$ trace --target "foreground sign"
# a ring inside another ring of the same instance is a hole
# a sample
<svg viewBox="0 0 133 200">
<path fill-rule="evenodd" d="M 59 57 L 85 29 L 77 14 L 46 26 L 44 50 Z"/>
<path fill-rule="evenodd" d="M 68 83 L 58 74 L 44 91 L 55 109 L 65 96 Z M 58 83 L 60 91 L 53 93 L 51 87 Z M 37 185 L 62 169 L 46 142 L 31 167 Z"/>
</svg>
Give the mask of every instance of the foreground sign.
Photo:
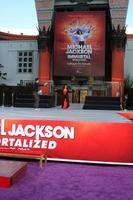
<svg viewBox="0 0 133 200">
<path fill-rule="evenodd" d="M 133 123 L 126 123 L 88 122 L 66 121 L 40 120 L 28 120 L 6 119 L 1 119 L 0 128 L 0 152 L 15 153 L 26 153 L 35 154 L 39 152 L 46 152 L 49 158 L 70 160 L 87 161 L 117 162 L 133 163 Z"/>
</svg>

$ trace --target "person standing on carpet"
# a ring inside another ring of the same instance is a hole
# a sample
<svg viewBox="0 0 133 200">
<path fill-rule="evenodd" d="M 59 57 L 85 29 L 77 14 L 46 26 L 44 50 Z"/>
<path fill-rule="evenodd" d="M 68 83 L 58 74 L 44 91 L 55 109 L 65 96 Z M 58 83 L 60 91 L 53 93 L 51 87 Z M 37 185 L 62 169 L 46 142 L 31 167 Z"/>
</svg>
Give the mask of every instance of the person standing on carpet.
<svg viewBox="0 0 133 200">
<path fill-rule="evenodd" d="M 40 85 L 41 86 L 45 86 L 45 82 L 44 84 L 39 84 L 39 79 L 37 78 L 36 77 L 35 82 L 33 85 L 33 89 L 34 103 L 34 107 L 36 111 L 39 107 L 39 102 L 40 98 L 39 95 L 41 94 L 41 90 L 39 90 Z"/>
<path fill-rule="evenodd" d="M 68 86 L 66 84 L 63 86 L 62 93 L 62 101 L 61 106 L 63 109 L 67 109 L 69 106 L 69 97 L 68 92 L 69 94 Z"/>
</svg>

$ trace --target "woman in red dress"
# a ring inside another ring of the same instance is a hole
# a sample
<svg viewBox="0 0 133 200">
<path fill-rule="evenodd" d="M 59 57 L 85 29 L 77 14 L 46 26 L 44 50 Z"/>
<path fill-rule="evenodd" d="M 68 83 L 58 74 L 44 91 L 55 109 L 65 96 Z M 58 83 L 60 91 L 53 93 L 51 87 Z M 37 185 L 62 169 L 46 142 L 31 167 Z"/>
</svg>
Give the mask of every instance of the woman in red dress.
<svg viewBox="0 0 133 200">
<path fill-rule="evenodd" d="M 62 108 L 64 108 L 65 109 L 69 107 L 69 97 L 68 92 L 69 94 L 68 86 L 66 85 L 64 85 L 62 91 Z"/>
</svg>

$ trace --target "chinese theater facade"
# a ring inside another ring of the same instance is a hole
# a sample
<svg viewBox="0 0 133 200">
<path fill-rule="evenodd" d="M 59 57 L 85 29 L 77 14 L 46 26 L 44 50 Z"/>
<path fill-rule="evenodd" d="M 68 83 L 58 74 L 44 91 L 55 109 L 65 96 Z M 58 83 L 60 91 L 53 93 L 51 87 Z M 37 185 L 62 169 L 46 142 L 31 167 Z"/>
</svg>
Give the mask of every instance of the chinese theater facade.
<svg viewBox="0 0 133 200">
<path fill-rule="evenodd" d="M 57 103 L 59 98 L 59 92 L 64 84 L 67 84 L 71 89 L 70 101 L 76 103 L 80 103 L 84 102 L 85 96 L 123 96 L 124 70 L 124 62 L 125 46 L 127 37 L 125 32 L 126 28 L 125 24 L 128 5 L 128 0 L 81 0 L 35 0 L 36 9 L 39 29 L 38 41 L 39 59 L 39 63 L 38 72 L 40 81 L 46 80 L 52 84 L 54 83 L 53 87 L 56 95 Z M 45 93 L 49 94 L 51 89 L 47 87 Z"/>
</svg>

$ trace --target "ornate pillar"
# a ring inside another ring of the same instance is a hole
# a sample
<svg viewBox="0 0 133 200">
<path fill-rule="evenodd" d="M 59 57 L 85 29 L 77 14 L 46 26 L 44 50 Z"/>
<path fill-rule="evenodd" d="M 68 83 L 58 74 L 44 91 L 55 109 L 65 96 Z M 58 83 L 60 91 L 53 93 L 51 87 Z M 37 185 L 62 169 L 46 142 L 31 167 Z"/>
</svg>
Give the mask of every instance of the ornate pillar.
<svg viewBox="0 0 133 200">
<path fill-rule="evenodd" d="M 38 21 L 39 29 L 38 43 L 39 55 L 39 79 L 42 84 L 44 80 L 47 80 L 49 84 L 45 87 L 42 88 L 43 92 L 45 95 L 49 95 L 51 90 L 50 81 L 49 83 L 50 79 L 51 63 L 50 64 L 51 53 L 49 44 L 51 41 L 51 37 L 50 39 L 51 33 L 51 31 L 49 33 L 49 29 L 51 30 L 52 26 L 53 17 L 55 0 L 34 0 L 35 2 L 36 9 Z"/>
<path fill-rule="evenodd" d="M 125 48 L 127 37 L 126 32 L 125 34 L 126 29 L 125 26 L 122 28 L 121 29 L 119 25 L 118 26 L 117 28 L 113 28 L 112 33 L 112 82 L 118 82 L 121 88 L 120 91 L 119 90 L 121 96 L 123 96 L 124 80 L 124 60 Z M 115 84 L 112 87 L 112 96 L 116 96 L 116 94 L 118 91 L 118 89 Z M 116 90 L 117 88 L 117 92 Z"/>
<path fill-rule="evenodd" d="M 39 70 L 38 74 L 39 82 L 42 83 L 46 82 L 47 84 L 47 85 L 41 88 L 43 93 L 43 94 L 48 95 L 50 94 L 51 83 L 50 80 L 51 79 L 50 76 L 50 72 L 51 66 L 50 68 L 51 64 L 50 61 L 51 55 L 50 50 L 49 46 L 50 48 L 50 32 L 45 30 L 45 26 L 42 31 L 40 28 L 39 31 L 38 42 L 39 58 Z"/>
</svg>

